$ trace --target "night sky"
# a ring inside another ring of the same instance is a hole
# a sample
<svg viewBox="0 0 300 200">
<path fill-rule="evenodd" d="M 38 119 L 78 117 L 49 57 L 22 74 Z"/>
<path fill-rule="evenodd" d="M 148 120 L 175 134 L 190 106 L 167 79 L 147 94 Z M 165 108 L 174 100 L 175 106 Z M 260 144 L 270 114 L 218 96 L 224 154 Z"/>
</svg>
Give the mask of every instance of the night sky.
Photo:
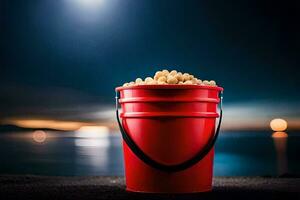
<svg viewBox="0 0 300 200">
<path fill-rule="evenodd" d="M 201 79 L 213 79 L 225 89 L 225 104 L 233 104 L 257 102 L 274 103 L 289 105 L 299 102 L 300 95 L 298 91 L 300 68 L 300 36 L 299 25 L 300 5 L 294 1 L 283 1 L 279 3 L 272 1 L 185 1 L 165 0 L 161 1 L 145 0 L 141 1 L 127 0 L 104 0 L 97 6 L 87 6 L 82 4 L 82 0 L 63 0 L 59 1 L 47 0 L 15 1 L 1 1 L 0 21 L 1 19 L 0 100 L 1 117 L 36 114 L 43 115 L 43 109 L 70 106 L 113 104 L 115 87 L 138 77 L 152 76 L 155 71 L 166 68 L 190 73 Z M 60 112 L 53 110 L 53 115 Z"/>
</svg>

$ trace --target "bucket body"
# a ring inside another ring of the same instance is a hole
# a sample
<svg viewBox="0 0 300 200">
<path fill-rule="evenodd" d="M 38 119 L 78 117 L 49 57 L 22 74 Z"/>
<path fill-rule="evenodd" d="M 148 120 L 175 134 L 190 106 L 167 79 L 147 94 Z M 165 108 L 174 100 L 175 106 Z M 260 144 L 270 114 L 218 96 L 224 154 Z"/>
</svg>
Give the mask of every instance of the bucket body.
<svg viewBox="0 0 300 200">
<path fill-rule="evenodd" d="M 216 118 L 220 116 L 217 112 L 217 106 L 220 101 L 219 93 L 223 88 L 217 87 L 190 85 L 141 85 L 143 86 L 121 87 L 115 89 L 120 92 L 120 97 L 119 101 L 122 111 L 120 115 L 124 129 L 141 150 L 155 161 L 167 165 L 173 165 L 181 163 L 191 158 L 205 146 L 214 134 Z M 142 161 L 135 155 L 123 140 L 123 146 L 125 166 L 126 189 L 129 191 L 153 193 L 186 193 L 210 191 L 212 188 L 213 164 L 214 150 L 213 147 L 204 158 L 194 165 L 184 170 L 176 172 L 168 172 L 153 168 Z"/>
</svg>

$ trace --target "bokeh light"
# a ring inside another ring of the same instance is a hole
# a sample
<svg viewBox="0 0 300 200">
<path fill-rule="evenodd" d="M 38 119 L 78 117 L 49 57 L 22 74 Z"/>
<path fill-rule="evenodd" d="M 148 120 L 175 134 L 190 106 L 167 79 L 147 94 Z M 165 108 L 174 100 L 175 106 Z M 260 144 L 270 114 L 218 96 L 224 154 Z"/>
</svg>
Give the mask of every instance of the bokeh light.
<svg viewBox="0 0 300 200">
<path fill-rule="evenodd" d="M 75 132 L 75 136 L 77 137 L 75 140 L 75 144 L 76 146 L 85 147 L 107 147 L 110 145 L 109 136 L 109 128 L 105 126 L 83 126 Z"/>
<path fill-rule="evenodd" d="M 83 126 L 77 130 L 76 133 L 76 137 L 83 138 L 98 138 L 107 137 L 109 133 L 109 128 L 105 126 Z"/>
<path fill-rule="evenodd" d="M 42 143 L 45 142 L 45 141 L 47 137 L 47 135 L 45 131 L 39 130 L 37 130 L 33 132 L 33 136 L 32 136 L 34 141 L 38 143 Z"/>
<path fill-rule="evenodd" d="M 280 131 L 278 132 L 284 131 L 286 130 L 288 125 L 286 121 L 284 119 L 276 118 L 278 119 L 274 119 L 270 122 L 270 126 L 273 131 Z"/>
</svg>

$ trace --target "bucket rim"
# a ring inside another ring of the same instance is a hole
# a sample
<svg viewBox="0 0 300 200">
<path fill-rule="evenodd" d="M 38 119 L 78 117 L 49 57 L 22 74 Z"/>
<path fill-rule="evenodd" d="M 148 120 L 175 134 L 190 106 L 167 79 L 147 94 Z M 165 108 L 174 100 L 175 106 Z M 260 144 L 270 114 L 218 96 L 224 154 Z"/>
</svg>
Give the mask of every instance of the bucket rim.
<svg viewBox="0 0 300 200">
<path fill-rule="evenodd" d="M 120 98 L 119 101 L 120 104 L 128 103 L 141 102 L 179 102 L 199 102 L 216 103 L 216 104 L 220 103 L 220 99 L 218 98 L 196 98 L 198 97 L 186 98 L 178 97 L 174 98 L 164 97 L 128 97 L 126 98 Z"/>
<path fill-rule="evenodd" d="M 174 118 L 218 118 L 219 116 L 219 114 L 215 112 L 208 112 L 204 111 L 200 112 L 161 112 L 153 111 L 151 112 L 124 112 L 120 113 L 120 117 L 125 119 L 132 118 Z"/>
<path fill-rule="evenodd" d="M 219 86 L 215 86 L 197 85 L 185 85 L 171 84 L 167 84 L 165 85 L 143 85 L 125 86 L 127 87 L 122 86 L 116 87 L 115 90 L 118 91 L 134 89 L 203 89 L 214 90 L 221 91 L 225 90 L 221 87 Z"/>
</svg>

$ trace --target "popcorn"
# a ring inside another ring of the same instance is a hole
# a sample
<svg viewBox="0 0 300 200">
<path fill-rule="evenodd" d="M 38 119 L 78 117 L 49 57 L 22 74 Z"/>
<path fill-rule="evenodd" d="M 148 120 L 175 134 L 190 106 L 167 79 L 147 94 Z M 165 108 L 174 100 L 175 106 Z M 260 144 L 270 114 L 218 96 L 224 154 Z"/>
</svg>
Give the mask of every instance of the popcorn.
<svg viewBox="0 0 300 200">
<path fill-rule="evenodd" d="M 211 86 L 216 86 L 216 82 L 213 80 L 212 80 L 209 82 Z"/>
<path fill-rule="evenodd" d="M 158 81 L 157 83 L 160 85 L 168 84 L 166 82 L 162 82 Z"/>
<path fill-rule="evenodd" d="M 180 82 L 183 82 L 184 80 L 184 78 L 181 72 L 177 73 L 174 77 Z"/>
<path fill-rule="evenodd" d="M 162 76 L 156 81 L 161 82 L 166 82 L 167 80 L 168 79 L 164 76 Z"/>
<path fill-rule="evenodd" d="M 202 84 L 202 80 L 201 79 L 197 79 L 197 84 L 200 85 Z"/>
<path fill-rule="evenodd" d="M 161 77 L 165 75 L 163 72 L 159 71 L 155 73 L 154 80 L 157 80 Z"/>
<path fill-rule="evenodd" d="M 210 85 L 210 82 L 206 80 L 205 80 L 201 83 L 204 85 Z"/>
<path fill-rule="evenodd" d="M 145 83 L 153 82 L 154 81 L 151 77 L 147 77 L 145 80 Z"/>
<path fill-rule="evenodd" d="M 135 84 L 135 82 L 131 81 L 132 82 L 128 83 L 128 86 L 134 86 Z"/>
<path fill-rule="evenodd" d="M 194 76 L 191 80 L 191 81 L 193 84 L 197 84 L 198 81 L 196 77 L 195 79 Z"/>
<path fill-rule="evenodd" d="M 135 82 L 135 83 L 139 84 L 140 83 L 144 81 L 140 78 L 137 78 Z"/>
<path fill-rule="evenodd" d="M 188 73 L 184 73 L 178 72 L 175 70 L 171 70 L 170 72 L 167 70 L 163 70 L 161 71 L 157 71 L 154 76 L 152 79 L 152 77 L 148 77 L 144 80 L 140 78 L 138 78 L 134 81 L 132 81 L 128 83 L 123 83 L 123 87 L 135 86 L 140 85 L 164 85 L 168 84 L 187 85 L 199 85 L 210 86 L 214 87 L 217 86 L 216 82 L 213 80 L 207 81 L 209 80 L 203 80 L 199 79 Z"/>
<path fill-rule="evenodd" d="M 191 84 L 192 86 L 193 82 L 189 80 L 187 81 L 186 81 L 182 84 Z"/>
<path fill-rule="evenodd" d="M 162 72 L 164 76 L 167 76 L 169 73 L 169 71 L 167 70 L 163 70 Z"/>
<path fill-rule="evenodd" d="M 154 85 L 158 84 L 157 81 L 153 80 L 149 82 L 146 82 L 147 85 Z"/>
<path fill-rule="evenodd" d="M 189 74 L 188 73 L 184 73 L 183 76 L 184 81 L 188 81 L 190 78 Z"/>
<path fill-rule="evenodd" d="M 168 76 L 167 83 L 170 84 L 177 84 L 178 82 L 178 80 L 173 76 Z"/>
<path fill-rule="evenodd" d="M 176 70 L 172 70 L 169 74 L 173 76 L 174 76 L 178 73 L 177 72 Z"/>
</svg>

